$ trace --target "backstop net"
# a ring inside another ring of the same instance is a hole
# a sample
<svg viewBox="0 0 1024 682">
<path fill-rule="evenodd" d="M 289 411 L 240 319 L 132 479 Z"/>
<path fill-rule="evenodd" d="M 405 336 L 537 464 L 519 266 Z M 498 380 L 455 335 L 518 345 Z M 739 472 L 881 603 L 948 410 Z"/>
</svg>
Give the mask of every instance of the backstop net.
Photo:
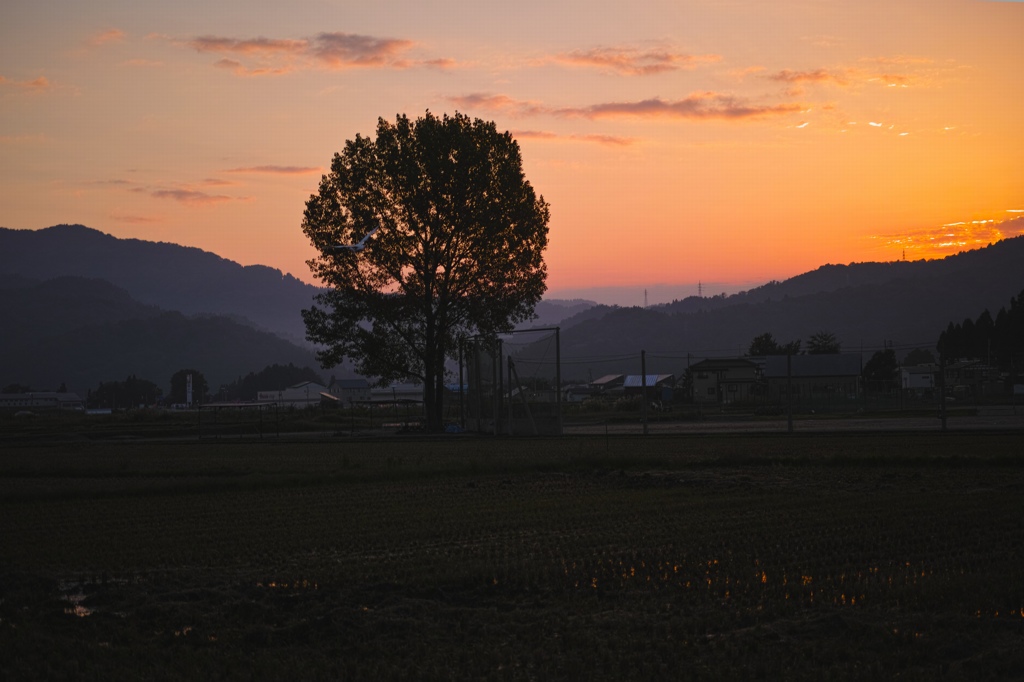
<svg viewBox="0 0 1024 682">
<path fill-rule="evenodd" d="M 474 337 L 467 340 L 463 348 L 466 387 L 464 416 L 466 428 L 477 432 L 510 435 L 561 435 L 561 411 L 559 333 L 557 328 L 516 330 L 492 340 Z"/>
</svg>

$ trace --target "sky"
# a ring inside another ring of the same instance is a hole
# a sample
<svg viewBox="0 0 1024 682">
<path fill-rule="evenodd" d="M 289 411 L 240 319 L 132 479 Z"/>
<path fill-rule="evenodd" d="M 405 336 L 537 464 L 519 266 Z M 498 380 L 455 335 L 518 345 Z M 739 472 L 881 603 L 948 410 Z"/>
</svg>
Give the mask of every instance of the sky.
<svg viewBox="0 0 1024 682">
<path fill-rule="evenodd" d="M 734 291 L 800 274 L 824 264 L 940 257 L 1024 233 L 1024 3 L 986 0 L 711 0 L 605 1 L 310 0 L 272 1 L 7 0 L 0 12 L 0 226 L 24 230 L 78 222 L 118 237 L 172 242 L 205 249 L 246 265 L 263 263 L 312 282 L 305 261 L 314 255 L 300 228 L 304 206 L 336 152 L 357 134 L 372 136 L 379 118 L 458 112 L 492 121 L 513 134 L 521 148 L 526 178 L 552 207 L 547 261 L 549 296 L 599 298 L 601 302 L 640 305 L 645 288 L 652 302 Z"/>
</svg>

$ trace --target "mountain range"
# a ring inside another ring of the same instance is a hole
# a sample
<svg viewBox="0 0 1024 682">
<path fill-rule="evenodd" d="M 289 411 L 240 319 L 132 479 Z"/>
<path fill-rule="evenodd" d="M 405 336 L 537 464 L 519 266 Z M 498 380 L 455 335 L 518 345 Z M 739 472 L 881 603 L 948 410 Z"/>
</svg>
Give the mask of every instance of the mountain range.
<svg viewBox="0 0 1024 682">
<path fill-rule="evenodd" d="M 561 340 L 562 376 L 582 378 L 610 372 L 640 372 L 640 351 L 647 351 L 647 372 L 680 374 L 690 361 L 706 358 L 744 355 L 754 337 L 768 331 L 781 343 L 799 339 L 805 343 L 815 332 L 827 331 L 839 338 L 844 352 L 863 352 L 866 358 L 882 347 L 896 348 L 899 358 L 915 347 L 934 350 L 939 334 L 951 323 L 976 318 L 987 308 L 993 315 L 1024 290 L 1024 237 L 1014 237 L 974 251 L 963 252 L 939 260 L 827 265 L 782 282 L 775 282 L 730 296 L 694 297 L 648 308 L 595 307 L 563 322 Z M 551 354 L 546 345 L 539 343 L 521 352 L 520 357 L 537 362 Z"/>
<path fill-rule="evenodd" d="M 82 225 L 61 225 L 37 231 L 0 229 L 0 386 L 18 382 L 41 390 L 63 384 L 82 393 L 102 381 L 119 380 L 131 374 L 165 385 L 176 370 L 188 367 L 203 371 L 212 388 L 274 363 L 317 367 L 313 350 L 305 341 L 300 311 L 310 306 L 318 289 L 274 268 L 242 265 L 198 249 L 173 244 L 116 238 Z M 519 328 L 561 326 L 563 378 L 583 378 L 609 372 L 638 372 L 640 350 L 648 351 L 648 372 L 680 373 L 690 359 L 743 354 L 755 336 L 770 331 L 779 342 L 803 339 L 821 330 L 836 334 L 846 351 L 870 352 L 887 345 L 898 349 L 932 348 L 947 323 L 977 317 L 983 309 L 995 312 L 1024 288 L 1024 236 L 939 260 L 827 265 L 782 282 L 774 282 L 730 296 L 692 297 L 648 308 L 605 306 L 586 300 L 544 300 L 536 307 L 536 320 Z M 518 352 L 522 358 L 544 359 L 551 354 L 550 343 L 541 342 Z M 325 371 L 350 376 L 345 366 Z"/>
</svg>

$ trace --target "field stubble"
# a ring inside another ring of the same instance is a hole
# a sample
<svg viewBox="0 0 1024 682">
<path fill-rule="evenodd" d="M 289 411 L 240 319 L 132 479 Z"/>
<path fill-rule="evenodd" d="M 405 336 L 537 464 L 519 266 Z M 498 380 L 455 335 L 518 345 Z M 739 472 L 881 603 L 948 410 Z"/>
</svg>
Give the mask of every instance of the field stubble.
<svg viewBox="0 0 1024 682">
<path fill-rule="evenodd" d="M 1018 434 L 865 435 L 504 440 L 465 438 L 293 444 L 121 443 L 15 447 L 0 455 L 0 580 L 0 671 L 6 679 L 99 676 L 111 679 L 383 677 L 769 679 L 1004 678 L 1024 668 L 1024 504 L 1024 469 Z"/>
</svg>

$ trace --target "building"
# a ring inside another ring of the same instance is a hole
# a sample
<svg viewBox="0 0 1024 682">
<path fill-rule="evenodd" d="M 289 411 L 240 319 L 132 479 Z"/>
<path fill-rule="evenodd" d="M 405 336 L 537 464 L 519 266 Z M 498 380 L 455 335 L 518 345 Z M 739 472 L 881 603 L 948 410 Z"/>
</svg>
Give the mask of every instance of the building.
<svg viewBox="0 0 1024 682">
<path fill-rule="evenodd" d="M 305 381 L 279 391 L 258 391 L 257 402 L 274 402 L 283 407 L 303 408 L 320 405 L 321 399 L 321 393 L 327 393 L 329 389 L 321 384 L 311 381 Z"/>
<path fill-rule="evenodd" d="M 769 356 L 765 358 L 764 375 L 770 399 L 784 403 L 789 395 L 795 403 L 814 404 L 824 406 L 857 399 L 860 393 L 860 380 L 862 368 L 862 360 L 860 354 L 813 354 L 815 355 Z"/>
<path fill-rule="evenodd" d="M 594 396 L 599 395 L 608 395 L 621 394 L 623 385 L 626 376 L 622 374 L 607 374 L 593 381 L 588 385 L 595 391 L 590 395 Z"/>
<path fill-rule="evenodd" d="M 84 411 L 84 403 L 76 393 L 64 392 L 46 392 L 38 391 L 25 393 L 0 393 L 0 409 L 11 411 L 47 411 L 54 410 L 59 411 L 63 410 Z"/>
<path fill-rule="evenodd" d="M 371 399 L 371 391 L 370 386 L 367 380 L 362 378 L 349 379 L 333 380 L 332 381 L 327 391 L 338 400 L 341 406 L 348 407 L 354 403 L 369 402 Z"/>
<path fill-rule="evenodd" d="M 954 397 L 975 399 L 995 394 L 999 391 L 1000 373 L 999 369 L 991 366 L 979 360 L 967 359 L 946 364 L 944 371 L 945 395 Z"/>
<path fill-rule="evenodd" d="M 690 366 L 693 385 L 693 398 L 696 403 L 729 403 L 751 401 L 759 394 L 760 366 L 755 362 L 746 358 L 708 358 Z"/>
<path fill-rule="evenodd" d="M 930 396 L 938 385 L 939 366 L 931 364 L 902 367 L 900 371 L 900 385 L 905 394 L 923 397 Z"/>
</svg>

